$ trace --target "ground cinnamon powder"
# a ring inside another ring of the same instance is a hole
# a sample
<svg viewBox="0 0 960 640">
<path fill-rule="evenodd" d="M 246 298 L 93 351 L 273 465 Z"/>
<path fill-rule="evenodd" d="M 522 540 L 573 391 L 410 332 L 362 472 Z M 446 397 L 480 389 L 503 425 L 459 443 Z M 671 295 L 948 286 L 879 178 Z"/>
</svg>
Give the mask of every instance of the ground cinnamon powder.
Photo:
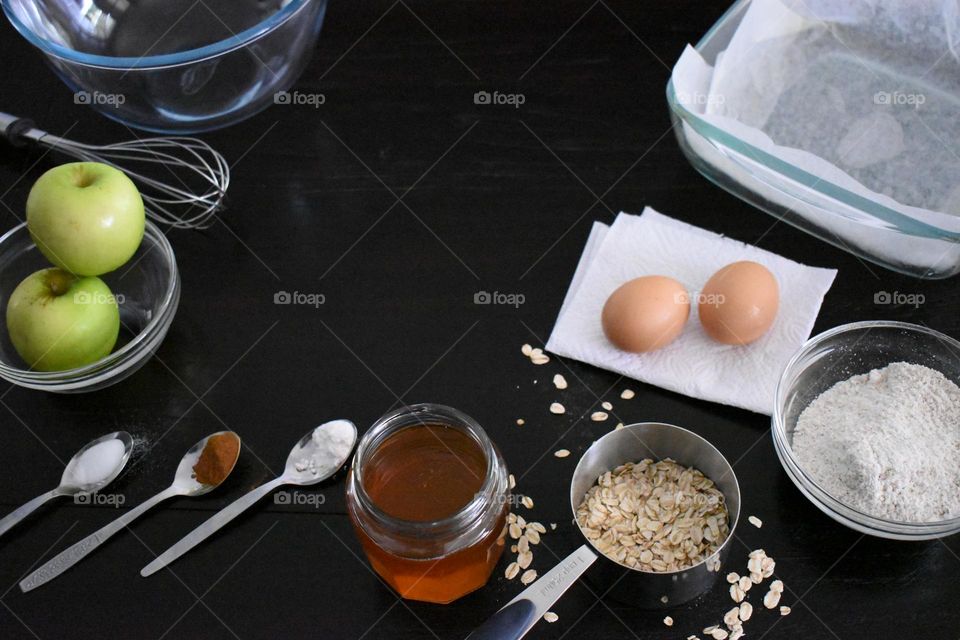
<svg viewBox="0 0 960 640">
<path fill-rule="evenodd" d="M 225 433 L 213 436 L 209 438 L 197 462 L 193 468 L 196 480 L 200 483 L 206 485 L 219 485 L 231 472 L 237 458 L 240 445 L 239 439 L 233 433 Z"/>
</svg>

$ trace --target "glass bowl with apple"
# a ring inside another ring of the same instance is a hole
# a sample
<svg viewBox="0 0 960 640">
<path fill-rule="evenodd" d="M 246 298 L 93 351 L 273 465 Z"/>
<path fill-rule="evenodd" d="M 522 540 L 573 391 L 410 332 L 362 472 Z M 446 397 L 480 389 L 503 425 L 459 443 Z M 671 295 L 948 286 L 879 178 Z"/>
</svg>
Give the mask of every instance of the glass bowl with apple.
<svg viewBox="0 0 960 640">
<path fill-rule="evenodd" d="M 33 188 L 27 204 L 28 220 L 0 236 L 0 298 L 5 306 L 0 318 L 6 325 L 0 333 L 0 377 L 20 386 L 53 392 L 68 393 L 92 391 L 117 383 L 138 370 L 151 357 L 165 337 L 176 312 L 180 294 L 180 279 L 173 250 L 165 235 L 152 222 L 144 221 L 142 240 L 121 239 L 127 245 L 117 251 L 106 239 L 96 237 L 101 231 L 95 213 L 103 205 L 102 197 L 122 198 L 124 193 L 114 194 L 109 175 L 96 175 L 89 169 L 78 186 L 70 183 L 71 173 L 63 165 L 43 176 Z M 34 353 L 48 360 L 29 366 L 23 354 L 32 347 Z M 91 312 L 104 297 L 110 297 L 111 311 Z M 61 270 L 60 257 L 77 275 Z M 69 218 L 71 206 L 76 217 Z"/>
</svg>

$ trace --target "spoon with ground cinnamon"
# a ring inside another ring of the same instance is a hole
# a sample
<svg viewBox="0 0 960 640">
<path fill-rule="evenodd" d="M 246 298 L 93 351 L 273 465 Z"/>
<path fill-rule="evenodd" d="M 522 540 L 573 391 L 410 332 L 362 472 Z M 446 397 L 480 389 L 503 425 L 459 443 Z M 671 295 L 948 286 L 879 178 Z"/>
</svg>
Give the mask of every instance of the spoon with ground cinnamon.
<svg viewBox="0 0 960 640">
<path fill-rule="evenodd" d="M 241 444 L 239 436 L 231 431 L 222 431 L 211 435 L 196 443 L 182 458 L 171 486 L 142 503 L 111 523 L 60 553 L 21 581 L 19 586 L 23 592 L 32 590 L 54 579 L 88 555 L 113 535 L 160 502 L 175 496 L 195 497 L 210 492 L 222 483 L 231 473 L 239 456 Z"/>
</svg>

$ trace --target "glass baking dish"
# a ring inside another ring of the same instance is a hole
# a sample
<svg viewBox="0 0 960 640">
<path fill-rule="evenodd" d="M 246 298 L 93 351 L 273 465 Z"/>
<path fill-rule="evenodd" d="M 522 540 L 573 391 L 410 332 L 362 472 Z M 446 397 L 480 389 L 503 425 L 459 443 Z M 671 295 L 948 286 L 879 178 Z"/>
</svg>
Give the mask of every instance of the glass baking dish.
<svg viewBox="0 0 960 640">
<path fill-rule="evenodd" d="M 667 98 L 675 131 L 682 150 L 694 167 L 713 182 L 740 198 L 782 220 L 842 249 L 892 270 L 922 278 L 936 279 L 950 277 L 960 272 L 960 217 L 953 229 L 908 215 L 884 205 L 879 198 L 865 197 L 802 169 L 714 125 L 680 103 L 672 78 L 667 87 Z M 738 0 L 694 47 L 708 64 L 715 65 L 718 55 L 726 49 L 750 4 L 750 0 Z M 956 101 L 960 118 L 960 96 L 949 96 Z"/>
</svg>

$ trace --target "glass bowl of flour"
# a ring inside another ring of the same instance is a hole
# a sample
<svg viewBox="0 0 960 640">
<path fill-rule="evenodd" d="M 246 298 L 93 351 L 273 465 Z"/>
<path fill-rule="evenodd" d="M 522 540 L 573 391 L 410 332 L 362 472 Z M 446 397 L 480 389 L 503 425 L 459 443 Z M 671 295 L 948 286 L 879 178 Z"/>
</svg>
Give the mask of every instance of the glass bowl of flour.
<svg viewBox="0 0 960 640">
<path fill-rule="evenodd" d="M 805 496 L 827 515 L 851 528 L 870 535 L 899 540 L 928 540 L 960 532 L 960 342 L 926 327 L 895 321 L 867 321 L 840 326 L 810 339 L 790 361 L 780 379 L 772 421 L 773 443 L 786 473 Z"/>
</svg>

